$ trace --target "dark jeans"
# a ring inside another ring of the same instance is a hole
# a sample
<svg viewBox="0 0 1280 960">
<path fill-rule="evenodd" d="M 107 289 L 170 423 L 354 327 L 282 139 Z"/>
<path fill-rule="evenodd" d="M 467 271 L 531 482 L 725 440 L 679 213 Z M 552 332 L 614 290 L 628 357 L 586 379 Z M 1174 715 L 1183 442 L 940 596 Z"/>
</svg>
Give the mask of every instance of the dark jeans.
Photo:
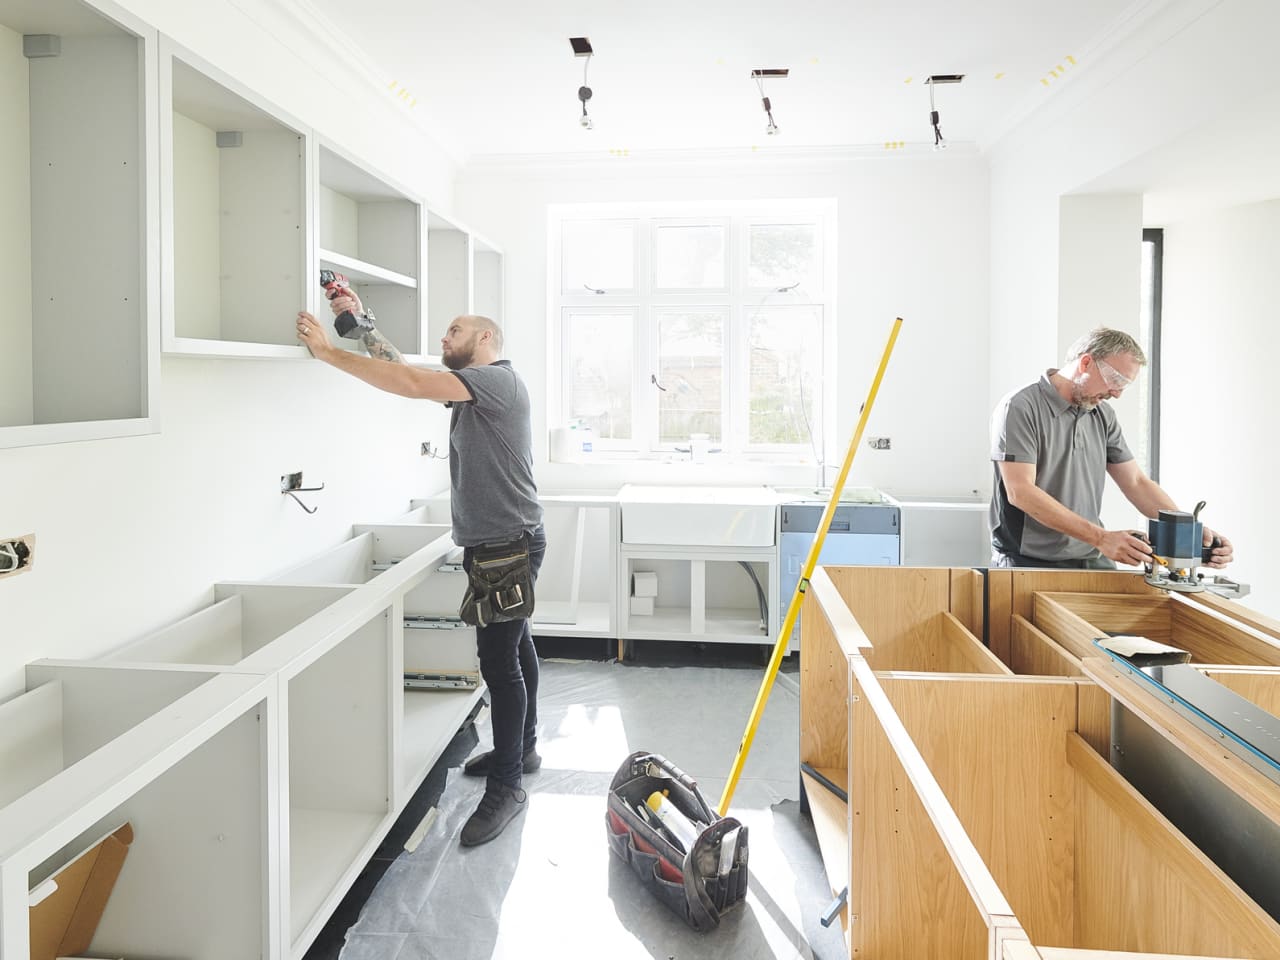
<svg viewBox="0 0 1280 960">
<path fill-rule="evenodd" d="M 532 641 L 529 620 L 521 619 L 493 623 L 477 629 L 477 645 L 481 674 L 489 693 L 494 746 L 489 766 L 489 780 L 520 787 L 523 753 L 534 748 L 536 741 L 537 706 L 536 702 L 539 674 L 538 658 Z M 545 553 L 546 541 L 544 529 L 540 526 L 527 536 L 532 572 L 535 582 Z M 464 550 L 464 567 L 469 569 L 472 552 Z"/>
<path fill-rule="evenodd" d="M 1063 569 L 1116 570 L 1116 564 L 1107 557 L 1101 556 L 1062 560 L 1047 560 L 1014 553 L 1003 553 L 993 550 L 991 566 L 1003 568 L 1038 568 Z"/>
</svg>

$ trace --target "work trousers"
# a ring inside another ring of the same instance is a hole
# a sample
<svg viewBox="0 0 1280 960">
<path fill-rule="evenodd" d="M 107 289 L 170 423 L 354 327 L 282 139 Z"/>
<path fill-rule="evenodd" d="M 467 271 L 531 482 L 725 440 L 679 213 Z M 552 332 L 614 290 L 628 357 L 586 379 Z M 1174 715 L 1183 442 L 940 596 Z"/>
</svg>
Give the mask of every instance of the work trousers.
<svg viewBox="0 0 1280 960">
<path fill-rule="evenodd" d="M 1014 553 L 1003 553 L 993 549 L 991 566 L 1002 568 L 1041 568 L 1064 569 L 1116 570 L 1116 563 L 1104 556 L 1098 556 L 1075 559 L 1059 560 L 1047 560 Z"/>
<path fill-rule="evenodd" d="M 477 629 L 477 644 L 481 676 L 488 688 L 494 745 L 489 765 L 488 779 L 517 788 L 521 783 L 523 754 L 536 745 L 537 695 L 539 668 L 528 618 L 498 622 Z M 526 536 L 533 578 L 535 582 L 545 553 L 546 541 L 544 528 L 540 526 Z M 470 567 L 470 550 L 464 550 L 464 567 Z"/>
</svg>

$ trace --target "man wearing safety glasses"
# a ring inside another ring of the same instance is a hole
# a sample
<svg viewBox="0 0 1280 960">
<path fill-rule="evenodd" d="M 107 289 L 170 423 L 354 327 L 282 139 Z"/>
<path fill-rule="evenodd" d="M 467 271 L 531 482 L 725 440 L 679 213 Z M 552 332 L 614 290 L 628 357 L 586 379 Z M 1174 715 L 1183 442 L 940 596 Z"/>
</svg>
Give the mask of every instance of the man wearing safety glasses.
<svg viewBox="0 0 1280 960">
<path fill-rule="evenodd" d="M 1039 380 L 1006 396 L 995 408 L 991 428 L 994 486 L 990 512 L 994 566 L 1108 569 L 1119 563 L 1136 565 L 1150 561 L 1151 546 L 1128 530 L 1105 530 L 1099 518 L 1106 474 L 1110 475 L 1132 506 L 1151 519 L 1161 510 L 1179 509 L 1165 491 L 1144 473 L 1127 447 L 1115 414 L 1106 401 L 1120 397 L 1147 362 L 1137 341 L 1122 331 L 1099 327 L 1077 340 L 1068 351 L 1063 368 L 1047 371 Z M 1210 568 L 1226 567 L 1234 552 L 1229 539 L 1204 526 L 1204 546 L 1213 546 Z"/>
</svg>

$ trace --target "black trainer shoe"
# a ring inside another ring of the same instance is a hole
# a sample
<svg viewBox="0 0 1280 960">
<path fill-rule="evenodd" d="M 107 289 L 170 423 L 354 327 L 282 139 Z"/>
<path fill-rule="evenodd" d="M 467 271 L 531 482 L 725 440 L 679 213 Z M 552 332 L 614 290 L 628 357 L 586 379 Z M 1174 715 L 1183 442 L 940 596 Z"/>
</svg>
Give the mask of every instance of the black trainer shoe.
<svg viewBox="0 0 1280 960">
<path fill-rule="evenodd" d="M 468 776 L 487 777 L 490 771 L 490 758 L 493 751 L 486 751 L 467 760 L 463 766 L 463 773 Z M 539 769 L 541 764 L 541 758 L 534 747 L 523 754 L 522 760 L 523 774 L 533 773 Z"/>
<path fill-rule="evenodd" d="M 489 782 L 476 810 L 463 826 L 459 842 L 464 846 L 473 846 L 485 843 L 497 837 L 511 820 L 527 808 L 527 792 L 504 784 Z"/>
</svg>

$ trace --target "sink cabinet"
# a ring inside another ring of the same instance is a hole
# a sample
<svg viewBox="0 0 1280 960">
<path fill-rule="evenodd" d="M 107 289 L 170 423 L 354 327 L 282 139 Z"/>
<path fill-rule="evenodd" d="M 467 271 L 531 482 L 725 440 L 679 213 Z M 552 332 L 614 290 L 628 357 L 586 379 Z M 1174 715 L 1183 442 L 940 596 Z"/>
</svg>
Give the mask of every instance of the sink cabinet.
<svg viewBox="0 0 1280 960">
<path fill-rule="evenodd" d="M 628 659 L 631 640 L 644 639 L 772 644 L 778 629 L 778 612 L 772 599 L 777 596 L 778 576 L 775 546 L 741 547 L 638 545 L 623 543 L 619 549 L 618 578 L 618 619 L 619 659 Z M 637 575 L 651 574 L 657 590 L 653 599 L 653 613 L 634 612 L 632 598 Z"/>
</svg>

